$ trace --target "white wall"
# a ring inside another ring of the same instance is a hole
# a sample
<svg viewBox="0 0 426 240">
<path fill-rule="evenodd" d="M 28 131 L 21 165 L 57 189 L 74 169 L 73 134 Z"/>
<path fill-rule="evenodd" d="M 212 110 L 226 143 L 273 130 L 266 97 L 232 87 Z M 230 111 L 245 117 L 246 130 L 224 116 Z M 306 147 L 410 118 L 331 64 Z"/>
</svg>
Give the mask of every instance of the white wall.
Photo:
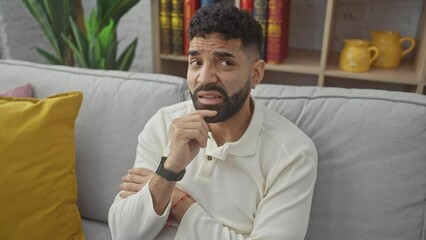
<svg viewBox="0 0 426 240">
<path fill-rule="evenodd" d="M 48 62 L 36 52 L 36 47 L 51 51 L 50 46 L 39 26 L 21 0 L 0 0 L 0 53 L 1 58 L 8 58 L 43 63 Z M 140 2 L 135 6 L 122 18 L 118 28 L 118 37 L 121 42 L 119 46 L 120 53 L 133 39 L 138 38 L 138 45 L 135 58 L 131 70 L 139 72 L 153 72 L 152 55 L 151 18 L 151 2 L 148 0 L 140 0 Z M 96 0 L 83 0 L 83 4 L 85 15 L 89 15 L 92 8 L 96 5 Z"/>
</svg>

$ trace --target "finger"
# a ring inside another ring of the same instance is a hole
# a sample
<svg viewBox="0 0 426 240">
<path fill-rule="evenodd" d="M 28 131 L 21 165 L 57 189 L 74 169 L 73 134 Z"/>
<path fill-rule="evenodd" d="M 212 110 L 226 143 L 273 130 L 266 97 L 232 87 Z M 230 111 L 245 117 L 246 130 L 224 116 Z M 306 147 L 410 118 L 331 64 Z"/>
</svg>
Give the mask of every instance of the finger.
<svg viewBox="0 0 426 240">
<path fill-rule="evenodd" d="M 134 174 L 143 176 L 147 176 L 153 174 L 154 172 L 145 168 L 132 168 L 128 170 L 129 175 L 130 174 Z"/>
<path fill-rule="evenodd" d="M 136 193 L 137 192 L 123 191 L 119 193 L 119 196 L 124 199 Z"/>
<path fill-rule="evenodd" d="M 195 115 L 188 117 L 185 119 L 175 119 L 172 124 L 172 127 L 173 131 L 182 130 L 199 129 L 204 136 L 207 137 L 208 135 L 209 129 L 207 124 L 203 118 L 199 115 Z"/>
<path fill-rule="evenodd" d="M 128 170 L 128 175 L 122 177 L 121 180 L 123 182 L 130 182 L 134 181 L 139 182 L 144 180 L 144 178 L 143 178 L 140 180 L 137 179 L 141 179 L 136 176 L 144 177 L 148 177 L 148 178 L 154 174 L 154 172 L 150 170 L 143 168 L 133 168 Z"/>
<path fill-rule="evenodd" d="M 137 192 L 141 190 L 145 184 L 128 183 L 128 182 L 126 183 L 121 183 L 119 189 L 120 187 L 120 190 L 124 191 L 128 191 Z"/>
<path fill-rule="evenodd" d="M 152 174 L 151 175 L 143 176 L 132 174 L 128 174 L 130 175 L 123 176 L 121 180 L 121 182 L 126 182 L 130 183 L 143 184 L 147 182 L 150 178 Z"/>
<path fill-rule="evenodd" d="M 195 111 L 190 113 L 190 115 L 199 115 L 203 117 L 212 117 L 216 115 L 217 115 L 217 111 L 213 110 L 197 110 Z"/>
<path fill-rule="evenodd" d="M 207 142 L 208 135 L 206 134 L 202 134 L 200 130 L 198 129 L 185 129 L 179 128 L 181 129 L 175 129 L 174 133 L 175 139 L 182 139 L 179 141 L 183 141 L 185 143 L 189 143 L 189 142 L 194 140 L 197 141 L 200 146 L 205 146 Z"/>
<path fill-rule="evenodd" d="M 204 118 L 207 117 L 212 117 L 216 115 L 217 115 L 217 111 L 209 110 L 197 110 L 185 116 L 178 118 L 174 119 L 173 123 L 182 122 L 201 122 L 205 123 L 206 128 L 207 127 L 207 123 L 206 123 Z"/>
<path fill-rule="evenodd" d="M 183 123 L 179 123 L 175 125 L 175 128 L 179 129 L 188 130 L 198 130 L 203 137 L 207 138 L 209 130 L 206 123 L 204 122 L 192 122 L 188 123 L 187 122 Z"/>
</svg>

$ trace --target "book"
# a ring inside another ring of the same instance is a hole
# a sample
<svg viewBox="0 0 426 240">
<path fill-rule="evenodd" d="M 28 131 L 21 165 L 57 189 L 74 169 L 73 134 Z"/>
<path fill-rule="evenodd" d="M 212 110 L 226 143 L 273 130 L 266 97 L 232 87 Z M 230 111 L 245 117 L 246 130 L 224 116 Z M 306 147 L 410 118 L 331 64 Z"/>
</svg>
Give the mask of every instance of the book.
<svg viewBox="0 0 426 240">
<path fill-rule="evenodd" d="M 268 2 L 267 0 L 254 0 L 253 3 L 253 14 L 254 18 L 258 21 L 262 28 L 263 37 L 262 41 L 261 54 L 260 52 L 261 59 L 265 59 L 266 57 L 265 50 L 266 52 L 266 38 L 267 20 L 268 14 L 267 16 Z"/>
<path fill-rule="evenodd" d="M 160 3 L 160 52 L 163 54 L 171 54 L 172 52 L 171 23 L 171 0 L 161 0 Z"/>
<path fill-rule="evenodd" d="M 241 0 L 240 5 L 241 7 L 240 8 L 249 12 L 251 16 L 252 14 L 253 16 L 253 0 Z"/>
<path fill-rule="evenodd" d="M 182 55 L 183 53 L 183 0 L 172 0 L 171 3 L 171 21 L 172 29 L 171 33 L 172 37 L 172 53 L 176 55 Z"/>
<path fill-rule="evenodd" d="M 241 8 L 241 0 L 234 0 L 234 4 L 237 8 Z"/>
<path fill-rule="evenodd" d="M 184 0 L 183 13 L 183 54 L 186 55 L 188 54 L 189 44 L 190 40 L 189 39 L 189 31 L 188 33 L 189 28 L 189 24 L 192 17 L 195 13 L 195 12 L 200 6 L 200 0 Z"/>
<path fill-rule="evenodd" d="M 289 14 L 290 0 L 269 0 L 268 5 L 268 18 L 267 22 L 266 45 L 266 63 L 276 64 L 281 63 L 288 55 L 288 49 L 289 19 Z"/>
</svg>

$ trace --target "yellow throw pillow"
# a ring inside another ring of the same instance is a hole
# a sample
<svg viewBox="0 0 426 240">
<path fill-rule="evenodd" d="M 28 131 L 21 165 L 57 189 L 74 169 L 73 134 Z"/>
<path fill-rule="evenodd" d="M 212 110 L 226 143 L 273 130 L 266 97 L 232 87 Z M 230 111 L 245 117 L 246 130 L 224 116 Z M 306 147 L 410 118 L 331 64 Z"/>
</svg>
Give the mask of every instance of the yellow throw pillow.
<svg viewBox="0 0 426 240">
<path fill-rule="evenodd" d="M 85 238 L 82 229 L 81 220 L 77 205 L 77 186 L 75 170 L 74 124 L 82 102 L 82 92 L 70 92 L 49 97 L 45 99 L 0 97 L 0 239 L 19 240 L 24 239 L 51 240 L 59 240 L 63 239 L 81 240 Z"/>
</svg>

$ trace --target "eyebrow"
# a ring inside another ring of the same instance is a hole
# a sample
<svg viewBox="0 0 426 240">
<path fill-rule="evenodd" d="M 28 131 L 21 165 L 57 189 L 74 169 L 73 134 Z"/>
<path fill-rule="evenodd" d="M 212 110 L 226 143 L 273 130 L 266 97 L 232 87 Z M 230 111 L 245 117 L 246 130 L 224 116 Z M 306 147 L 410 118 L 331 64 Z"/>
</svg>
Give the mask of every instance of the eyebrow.
<svg viewBox="0 0 426 240">
<path fill-rule="evenodd" d="M 234 55 L 228 52 L 217 51 L 219 52 L 214 52 L 213 55 L 217 57 L 226 58 L 224 57 L 229 58 L 237 58 Z"/>
<path fill-rule="evenodd" d="M 200 52 L 195 50 L 189 50 L 188 53 L 189 56 L 196 56 L 200 55 Z"/>
<path fill-rule="evenodd" d="M 221 51 L 218 51 L 213 53 L 213 54 L 215 57 L 226 58 L 224 57 L 233 58 L 237 58 L 234 55 L 228 52 Z M 198 56 L 202 54 L 199 51 L 195 50 L 189 50 L 188 53 L 189 56 Z"/>
</svg>

